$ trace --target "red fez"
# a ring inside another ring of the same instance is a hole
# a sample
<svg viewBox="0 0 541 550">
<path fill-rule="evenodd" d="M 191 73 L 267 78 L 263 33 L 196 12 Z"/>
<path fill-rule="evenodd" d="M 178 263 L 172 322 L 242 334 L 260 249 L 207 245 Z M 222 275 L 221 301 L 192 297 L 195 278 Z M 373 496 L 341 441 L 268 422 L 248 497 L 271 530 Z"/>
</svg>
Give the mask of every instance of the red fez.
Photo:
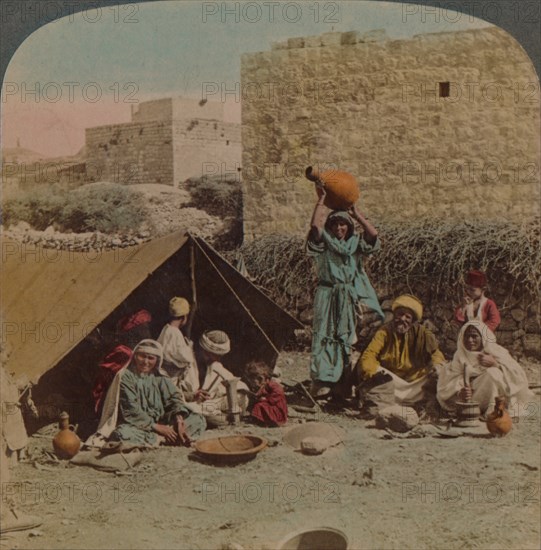
<svg viewBox="0 0 541 550">
<path fill-rule="evenodd" d="M 487 278 L 484 272 L 474 270 L 470 270 L 466 275 L 465 279 L 465 283 L 470 286 L 478 288 L 485 288 L 487 285 Z"/>
<path fill-rule="evenodd" d="M 140 325 L 146 324 L 150 323 L 152 319 L 151 314 L 146 310 L 142 309 L 132 314 L 122 318 L 117 324 L 117 332 L 127 332 Z"/>
</svg>

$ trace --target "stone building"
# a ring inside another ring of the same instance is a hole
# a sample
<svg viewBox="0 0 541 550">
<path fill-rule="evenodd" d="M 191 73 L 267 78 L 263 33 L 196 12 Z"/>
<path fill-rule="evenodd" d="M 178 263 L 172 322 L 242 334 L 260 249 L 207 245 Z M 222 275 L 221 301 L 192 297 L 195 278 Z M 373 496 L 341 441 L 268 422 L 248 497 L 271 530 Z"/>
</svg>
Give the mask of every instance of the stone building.
<svg viewBox="0 0 541 550">
<path fill-rule="evenodd" d="M 90 128 L 86 129 L 86 173 L 88 178 L 125 183 L 158 183 L 177 186 L 188 178 L 234 171 L 240 166 L 241 153 L 240 124 L 224 122 L 223 103 L 180 98 L 166 98 L 141 103 L 132 111 L 132 122 Z"/>
<path fill-rule="evenodd" d="M 243 133 L 244 237 L 248 240 L 270 232 L 304 234 L 316 198 L 312 185 L 303 177 L 305 166 L 336 167 L 355 173 L 360 183 L 362 208 L 377 222 L 427 218 L 458 218 L 528 220 L 540 213 L 540 110 L 539 81 L 529 57 L 510 35 L 495 26 L 478 30 L 417 35 L 411 39 L 387 39 L 383 31 L 334 33 L 292 39 L 272 45 L 271 51 L 242 55 L 241 67 L 242 119 Z"/>
</svg>

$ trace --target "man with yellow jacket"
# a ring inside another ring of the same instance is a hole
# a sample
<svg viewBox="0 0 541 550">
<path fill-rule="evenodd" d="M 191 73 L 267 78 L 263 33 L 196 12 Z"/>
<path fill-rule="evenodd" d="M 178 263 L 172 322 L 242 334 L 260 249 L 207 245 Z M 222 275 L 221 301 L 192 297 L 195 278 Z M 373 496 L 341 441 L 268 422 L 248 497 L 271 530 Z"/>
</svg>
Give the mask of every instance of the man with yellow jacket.
<svg viewBox="0 0 541 550">
<path fill-rule="evenodd" d="M 358 394 L 362 404 L 362 409 L 370 414 L 375 414 L 378 409 L 395 404 L 410 404 L 426 399 L 429 395 L 431 382 L 435 381 L 435 376 L 440 366 L 446 361 L 439 348 L 437 340 L 432 332 L 419 323 L 422 317 L 423 309 L 422 303 L 414 296 L 406 294 L 397 298 L 392 305 L 393 319 L 378 330 L 357 363 L 357 367 L 361 382 L 358 389 Z"/>
</svg>

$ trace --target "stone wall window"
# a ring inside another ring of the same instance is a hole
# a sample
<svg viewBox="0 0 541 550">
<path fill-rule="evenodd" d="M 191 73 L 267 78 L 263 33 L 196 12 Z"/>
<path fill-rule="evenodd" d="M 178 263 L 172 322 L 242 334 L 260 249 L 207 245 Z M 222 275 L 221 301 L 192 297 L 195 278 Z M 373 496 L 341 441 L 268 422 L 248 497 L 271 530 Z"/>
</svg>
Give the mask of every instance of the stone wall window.
<svg viewBox="0 0 541 550">
<path fill-rule="evenodd" d="M 439 85 L 439 97 L 449 97 L 450 95 L 450 82 L 440 82 Z"/>
</svg>

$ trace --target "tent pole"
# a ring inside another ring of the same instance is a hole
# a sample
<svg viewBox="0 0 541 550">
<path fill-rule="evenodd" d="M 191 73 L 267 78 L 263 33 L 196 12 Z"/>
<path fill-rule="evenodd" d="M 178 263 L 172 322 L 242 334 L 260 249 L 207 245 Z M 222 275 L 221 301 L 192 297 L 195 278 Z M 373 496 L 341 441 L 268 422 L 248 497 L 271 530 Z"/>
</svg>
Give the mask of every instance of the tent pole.
<svg viewBox="0 0 541 550">
<path fill-rule="evenodd" d="M 190 311 L 190 315 L 186 329 L 186 336 L 191 339 L 191 333 L 193 321 L 196 312 L 197 306 L 197 296 L 195 278 L 195 254 L 194 241 L 190 234 L 190 275 L 192 298 L 192 303 Z"/>
</svg>

